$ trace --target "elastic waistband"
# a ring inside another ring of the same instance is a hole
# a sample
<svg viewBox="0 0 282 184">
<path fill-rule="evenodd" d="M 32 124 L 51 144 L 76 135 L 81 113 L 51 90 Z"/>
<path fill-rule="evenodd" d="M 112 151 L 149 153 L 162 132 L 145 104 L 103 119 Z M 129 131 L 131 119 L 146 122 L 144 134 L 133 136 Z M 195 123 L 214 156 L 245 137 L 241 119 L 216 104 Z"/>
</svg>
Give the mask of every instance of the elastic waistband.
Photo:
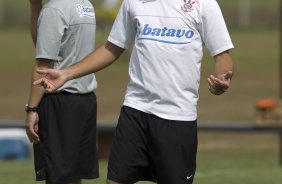
<svg viewBox="0 0 282 184">
<path fill-rule="evenodd" d="M 46 93 L 43 95 L 84 95 L 82 96 L 86 95 L 85 96 L 93 94 L 96 94 L 93 92 L 85 93 L 79 94 L 81 93 L 73 93 L 66 91 L 58 91 L 60 92 L 50 93 Z"/>
</svg>

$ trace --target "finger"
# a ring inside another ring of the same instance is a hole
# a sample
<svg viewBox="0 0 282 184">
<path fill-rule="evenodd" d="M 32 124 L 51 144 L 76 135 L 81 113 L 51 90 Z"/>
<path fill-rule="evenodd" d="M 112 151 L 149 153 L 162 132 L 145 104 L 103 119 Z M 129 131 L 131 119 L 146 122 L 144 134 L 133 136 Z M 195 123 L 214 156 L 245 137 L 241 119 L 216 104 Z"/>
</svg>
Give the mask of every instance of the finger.
<svg viewBox="0 0 282 184">
<path fill-rule="evenodd" d="M 213 85 L 213 89 L 214 87 L 217 91 L 223 88 L 223 89 L 228 88 L 228 82 L 220 80 L 219 78 L 213 77 L 212 76 L 211 81 Z"/>
<path fill-rule="evenodd" d="M 46 89 L 48 86 L 44 81 L 43 81 L 41 85 Z"/>
<path fill-rule="evenodd" d="M 51 93 L 49 92 L 54 92 L 55 91 L 53 87 L 47 84 L 45 88 L 45 91 Z"/>
<path fill-rule="evenodd" d="M 45 83 L 43 79 L 42 79 L 40 83 L 40 85 L 44 87 Z"/>
<path fill-rule="evenodd" d="M 206 79 L 208 80 L 208 83 L 209 87 L 214 88 L 215 86 L 215 85 L 214 81 L 210 78 Z"/>
<path fill-rule="evenodd" d="M 233 72 L 232 71 L 228 71 L 225 75 L 224 77 L 226 80 L 230 80 L 232 78 L 233 74 Z"/>
<path fill-rule="evenodd" d="M 38 142 L 39 141 L 39 137 L 35 135 L 29 130 L 25 131 L 27 132 L 27 137 L 28 135 L 29 140 L 31 143 Z"/>
<path fill-rule="evenodd" d="M 50 92 L 54 92 L 56 89 L 55 85 L 50 81 L 48 79 L 44 79 L 45 89 L 46 91 Z"/>
<path fill-rule="evenodd" d="M 208 78 L 208 88 L 211 93 L 216 95 L 216 91 L 214 87 L 214 84 L 210 78 Z"/>
<path fill-rule="evenodd" d="M 216 89 L 216 91 L 219 95 L 224 93 L 225 92 L 227 91 L 224 89 Z"/>
<path fill-rule="evenodd" d="M 214 88 L 210 87 L 209 86 L 209 90 L 212 94 L 217 95 L 218 95 L 218 93 Z"/>
<path fill-rule="evenodd" d="M 224 82 L 220 79 L 212 75 L 210 76 L 212 77 L 210 77 L 214 84 L 217 85 L 222 83 Z"/>
<path fill-rule="evenodd" d="M 45 83 L 45 90 L 49 92 L 52 92 L 54 88 L 52 85 L 52 84 L 49 83 Z"/>
<path fill-rule="evenodd" d="M 39 137 L 34 131 L 32 132 L 31 133 L 31 137 L 34 143 L 34 141 L 39 141 Z"/>
<path fill-rule="evenodd" d="M 35 124 L 34 127 L 34 131 L 38 136 L 39 128 L 38 124 Z"/>
<path fill-rule="evenodd" d="M 46 78 L 43 78 L 39 79 L 33 82 L 33 85 L 40 85 L 44 87 L 46 91 L 47 88 L 48 90 L 48 91 L 53 89 L 53 87 L 51 83 Z"/>
<path fill-rule="evenodd" d="M 29 133 L 31 138 L 33 142 L 39 141 L 39 136 L 35 131 L 33 127 L 29 127 Z"/>
<path fill-rule="evenodd" d="M 32 137 L 32 142 L 36 144 L 40 142 L 40 141 L 39 137 L 35 136 Z"/>
<path fill-rule="evenodd" d="M 211 89 L 213 90 L 209 90 L 215 95 L 222 95 L 220 94 L 224 93 L 224 91 L 215 89 Z"/>
<path fill-rule="evenodd" d="M 36 80 L 33 82 L 33 85 L 41 85 L 42 79 L 43 78 Z"/>
<path fill-rule="evenodd" d="M 228 87 L 224 86 L 217 86 L 214 88 L 217 93 L 220 94 L 221 94 L 227 91 Z"/>
<path fill-rule="evenodd" d="M 39 85 L 45 88 L 47 88 L 47 83 L 46 83 L 44 78 L 40 78 L 42 79 L 39 79 L 33 82 L 33 85 Z"/>
<path fill-rule="evenodd" d="M 224 80 L 226 79 L 222 80 L 213 76 L 211 76 L 211 80 L 213 83 L 215 88 L 222 89 L 226 90 L 227 89 L 229 88 L 229 84 L 230 80 Z"/>
<path fill-rule="evenodd" d="M 212 81 L 210 80 L 209 79 L 210 82 L 208 88 L 211 93 L 215 95 L 219 95 L 223 93 L 227 90 L 226 88 L 222 88 L 216 85 L 213 85 Z"/>
</svg>

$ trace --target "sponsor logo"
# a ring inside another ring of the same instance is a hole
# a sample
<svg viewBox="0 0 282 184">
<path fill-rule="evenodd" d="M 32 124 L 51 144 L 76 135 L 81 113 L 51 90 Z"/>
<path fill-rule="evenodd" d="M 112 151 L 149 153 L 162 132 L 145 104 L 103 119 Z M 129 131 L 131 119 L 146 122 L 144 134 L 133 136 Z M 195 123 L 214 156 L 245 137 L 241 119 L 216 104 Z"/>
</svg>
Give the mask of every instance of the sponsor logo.
<svg viewBox="0 0 282 184">
<path fill-rule="evenodd" d="M 95 17 L 94 8 L 91 6 L 85 6 L 80 4 L 76 4 L 76 9 L 79 14 L 80 17 L 86 17 L 93 18 Z"/>
<path fill-rule="evenodd" d="M 193 11 L 194 10 L 194 6 L 195 0 L 184 0 L 184 5 L 182 5 L 181 10 L 186 13 L 189 12 Z"/>
<path fill-rule="evenodd" d="M 141 27 L 139 23 L 138 25 L 137 32 L 137 40 L 147 40 L 154 41 L 171 44 L 187 44 L 191 43 L 191 40 L 194 36 L 194 31 L 193 31 L 189 29 L 177 29 L 166 27 L 153 27 L 148 24 L 144 24 L 144 27 Z"/>
<path fill-rule="evenodd" d="M 138 1 L 142 1 L 143 5 L 145 3 L 156 1 L 157 0 L 140 0 Z"/>
</svg>

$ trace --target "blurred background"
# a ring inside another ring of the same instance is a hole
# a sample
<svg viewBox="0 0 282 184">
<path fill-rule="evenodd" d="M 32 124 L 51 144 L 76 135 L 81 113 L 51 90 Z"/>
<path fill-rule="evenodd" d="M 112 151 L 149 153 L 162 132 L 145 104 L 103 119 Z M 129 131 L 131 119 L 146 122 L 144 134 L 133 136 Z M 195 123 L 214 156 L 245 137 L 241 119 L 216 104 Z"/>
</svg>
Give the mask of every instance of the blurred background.
<svg viewBox="0 0 282 184">
<path fill-rule="evenodd" d="M 281 0 L 217 0 L 221 8 L 235 46 L 231 52 L 235 66 L 235 74 L 228 92 L 220 96 L 215 96 L 209 93 L 206 79 L 213 71 L 214 63 L 208 51 L 205 53 L 202 64 L 200 96 L 198 107 L 198 121 L 205 124 L 240 125 L 240 124 L 257 125 L 258 118 L 265 118 L 268 109 L 258 109 L 257 102 L 263 99 L 271 99 L 276 109 L 280 107 L 280 10 Z M 199 131 L 198 163 L 195 184 L 266 184 L 280 184 L 282 180 L 282 166 L 280 162 L 282 146 L 282 134 L 278 131 L 264 131 L 260 132 L 254 131 L 243 132 L 231 131 L 218 131 Z M 28 97 L 31 74 L 31 68 L 34 62 L 34 49 L 29 30 L 29 0 L 0 0 L 0 106 L 0 122 L 6 125 L 24 123 L 25 114 L 24 107 Z M 117 120 L 128 80 L 128 62 L 131 50 L 127 50 L 113 65 L 97 73 L 98 87 L 96 91 L 98 99 L 98 119 L 99 125 L 105 124 L 114 127 Z M 32 151 L 30 148 L 26 158 L 4 157 L 0 163 L 0 184 L 15 184 L 20 182 L 24 184 L 36 183 L 34 178 Z M 120 5 L 121 0 L 91 0 L 95 8 L 97 24 L 96 43 L 97 47 L 105 41 Z M 104 183 L 106 176 L 106 159 L 100 159 L 100 179 L 96 179 L 93 183 Z M 271 122 L 271 127 L 275 126 L 279 129 L 281 111 L 275 114 L 276 123 Z M 4 143 L 1 144 L 1 127 L 0 129 L 0 154 L 4 149 Z M 2 129 L 2 137 L 6 137 L 7 129 Z M 21 132 L 17 132 L 18 137 L 24 137 Z"/>
</svg>

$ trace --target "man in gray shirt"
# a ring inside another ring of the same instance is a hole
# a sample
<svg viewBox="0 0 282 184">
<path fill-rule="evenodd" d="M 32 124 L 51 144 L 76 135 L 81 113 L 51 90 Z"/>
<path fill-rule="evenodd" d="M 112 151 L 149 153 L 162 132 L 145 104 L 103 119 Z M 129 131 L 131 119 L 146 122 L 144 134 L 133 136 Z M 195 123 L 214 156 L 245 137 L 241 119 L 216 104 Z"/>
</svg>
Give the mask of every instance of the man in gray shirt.
<svg viewBox="0 0 282 184">
<path fill-rule="evenodd" d="M 80 184 L 82 179 L 92 179 L 98 177 L 98 164 L 96 150 L 96 118 L 97 108 L 96 97 L 93 91 L 97 87 L 97 83 L 94 74 L 90 74 L 70 81 L 53 93 L 46 93 L 43 87 L 31 85 L 30 93 L 26 107 L 26 131 L 30 141 L 34 143 L 34 154 L 36 178 L 37 181 L 46 180 L 47 184 L 58 183 L 67 183 Z M 61 69 L 74 64 L 84 58 L 94 50 L 96 22 L 94 9 L 91 3 L 87 0 L 49 0 L 43 7 L 42 0 L 30 0 L 31 8 L 31 31 L 33 40 L 36 47 L 36 61 L 33 67 L 32 74 L 32 81 L 41 77 L 35 70 L 39 69 L 54 68 Z"/>
</svg>

